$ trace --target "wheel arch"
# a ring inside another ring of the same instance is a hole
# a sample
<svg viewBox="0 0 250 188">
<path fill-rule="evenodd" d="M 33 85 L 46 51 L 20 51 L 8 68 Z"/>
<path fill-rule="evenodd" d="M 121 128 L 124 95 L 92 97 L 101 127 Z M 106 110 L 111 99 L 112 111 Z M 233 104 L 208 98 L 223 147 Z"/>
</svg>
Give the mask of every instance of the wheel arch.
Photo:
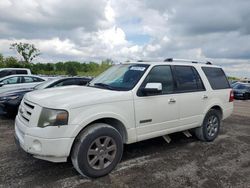
<svg viewBox="0 0 250 188">
<path fill-rule="evenodd" d="M 220 117 L 222 120 L 223 116 L 223 110 L 221 106 L 222 105 L 216 104 L 213 105 L 209 107 L 211 108 L 207 108 L 209 109 L 207 110 L 205 116 L 209 111 L 209 110 L 213 109 L 218 111 L 220 113 Z"/>
<path fill-rule="evenodd" d="M 105 118 L 100 118 L 92 121 L 90 122 L 79 131 L 78 130 L 78 134 L 76 135 L 74 140 L 71 146 L 70 151 L 70 156 L 72 152 L 72 147 L 73 149 L 74 145 L 77 141 L 77 138 L 78 140 L 80 134 L 87 129 L 87 128 L 96 123 L 104 123 L 109 125 L 113 127 L 121 134 L 123 143 L 126 143 L 128 139 L 128 134 L 125 126 L 123 122 L 116 118 L 110 117 L 103 117 Z"/>
</svg>

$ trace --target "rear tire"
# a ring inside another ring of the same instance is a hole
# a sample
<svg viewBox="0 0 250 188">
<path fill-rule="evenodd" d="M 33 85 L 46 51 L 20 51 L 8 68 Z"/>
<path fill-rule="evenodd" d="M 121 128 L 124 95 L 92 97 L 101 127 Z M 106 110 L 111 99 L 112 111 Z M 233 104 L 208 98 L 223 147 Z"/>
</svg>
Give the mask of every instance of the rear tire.
<svg viewBox="0 0 250 188">
<path fill-rule="evenodd" d="M 210 110 L 209 110 L 204 119 L 203 122 L 202 126 L 195 129 L 195 134 L 197 138 L 203 141 L 210 142 L 214 140 L 218 135 L 220 129 L 221 121 L 221 114 L 218 110 L 212 109 Z"/>
<path fill-rule="evenodd" d="M 120 161 L 122 156 L 123 150 L 123 144 L 122 137 L 118 131 L 113 127 L 107 124 L 101 123 L 97 123 L 92 125 L 82 132 L 80 134 L 77 138 L 72 150 L 71 159 L 74 167 L 81 175 L 93 178 L 100 177 L 106 175 L 112 171 Z"/>
</svg>

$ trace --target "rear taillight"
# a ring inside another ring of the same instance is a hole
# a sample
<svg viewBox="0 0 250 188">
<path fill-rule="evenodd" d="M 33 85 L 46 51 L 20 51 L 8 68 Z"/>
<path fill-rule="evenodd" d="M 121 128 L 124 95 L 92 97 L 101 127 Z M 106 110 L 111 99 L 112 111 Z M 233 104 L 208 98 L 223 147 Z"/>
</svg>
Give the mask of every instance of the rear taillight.
<svg viewBox="0 0 250 188">
<path fill-rule="evenodd" d="M 229 102 L 233 102 L 234 100 L 234 95 L 233 90 L 230 91 Z"/>
</svg>

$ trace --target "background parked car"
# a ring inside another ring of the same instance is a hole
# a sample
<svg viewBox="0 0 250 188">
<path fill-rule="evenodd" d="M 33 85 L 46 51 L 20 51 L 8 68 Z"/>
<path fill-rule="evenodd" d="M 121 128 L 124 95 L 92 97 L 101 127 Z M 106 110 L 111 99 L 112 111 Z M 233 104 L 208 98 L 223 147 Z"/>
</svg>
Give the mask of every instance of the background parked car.
<svg viewBox="0 0 250 188">
<path fill-rule="evenodd" d="M 0 107 L 2 108 L 1 112 L 7 114 L 11 115 L 15 115 L 19 106 L 24 95 L 25 94 L 32 91 L 37 90 L 48 88 L 58 87 L 62 86 L 75 85 L 85 85 L 92 80 L 90 78 L 82 77 L 73 77 L 71 78 L 54 78 L 44 82 L 32 88 L 28 88 L 24 89 L 25 88 L 20 89 L 16 89 L 0 94 Z"/>
<path fill-rule="evenodd" d="M 33 87 L 46 80 L 45 78 L 42 78 L 38 76 L 30 75 L 11 75 L 6 77 L 0 78 L 0 94 L 4 92 L 19 88 L 29 88 Z"/>
<path fill-rule="evenodd" d="M 0 71 L 0 78 L 1 78 L 11 75 L 21 74 L 25 75 L 23 74 L 31 75 L 31 73 L 30 69 L 20 68 L 1 68 Z"/>
<path fill-rule="evenodd" d="M 234 98 L 237 99 L 243 99 L 245 100 L 250 99 L 250 84 L 243 83 L 239 83 L 233 87 L 234 94 Z"/>
</svg>

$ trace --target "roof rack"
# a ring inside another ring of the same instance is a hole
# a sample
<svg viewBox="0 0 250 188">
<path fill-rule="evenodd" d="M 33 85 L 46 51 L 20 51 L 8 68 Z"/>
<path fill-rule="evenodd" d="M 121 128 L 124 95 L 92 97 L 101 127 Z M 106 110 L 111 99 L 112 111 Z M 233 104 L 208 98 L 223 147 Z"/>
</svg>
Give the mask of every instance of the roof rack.
<svg viewBox="0 0 250 188">
<path fill-rule="evenodd" d="M 212 63 L 208 61 L 206 62 L 199 61 L 186 59 L 180 59 L 168 58 L 163 61 L 165 62 L 171 62 L 175 61 L 180 62 L 185 62 L 196 63 L 194 64 L 199 63 L 204 63 L 210 65 L 212 65 Z"/>
<path fill-rule="evenodd" d="M 137 60 L 137 62 L 151 62 L 148 60 Z"/>
</svg>

